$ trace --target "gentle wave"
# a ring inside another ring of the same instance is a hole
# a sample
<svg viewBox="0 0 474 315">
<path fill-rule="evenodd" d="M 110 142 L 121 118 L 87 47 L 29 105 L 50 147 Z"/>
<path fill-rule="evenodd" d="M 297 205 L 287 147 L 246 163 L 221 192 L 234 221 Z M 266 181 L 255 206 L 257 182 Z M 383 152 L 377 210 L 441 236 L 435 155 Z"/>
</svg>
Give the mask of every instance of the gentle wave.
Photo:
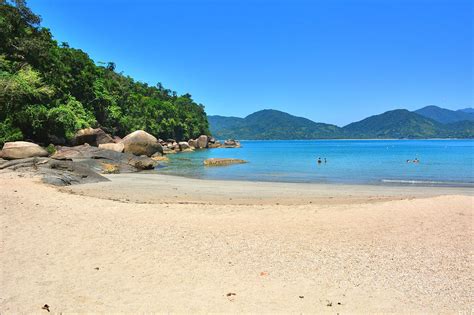
<svg viewBox="0 0 474 315">
<path fill-rule="evenodd" d="M 459 182 L 439 181 L 419 180 L 401 180 L 385 179 L 380 180 L 384 183 L 405 184 L 414 184 L 427 185 L 425 184 L 434 185 L 441 185 L 458 186 L 462 185 L 463 186 L 474 186 L 474 182 Z"/>
</svg>

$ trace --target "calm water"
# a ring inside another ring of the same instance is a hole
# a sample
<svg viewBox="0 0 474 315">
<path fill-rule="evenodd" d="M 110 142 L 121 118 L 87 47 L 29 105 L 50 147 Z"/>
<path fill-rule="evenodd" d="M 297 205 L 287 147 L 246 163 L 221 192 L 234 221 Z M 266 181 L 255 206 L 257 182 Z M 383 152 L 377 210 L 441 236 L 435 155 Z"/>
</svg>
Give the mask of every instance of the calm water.
<svg viewBox="0 0 474 315">
<path fill-rule="evenodd" d="M 198 178 L 294 182 L 344 183 L 398 184 L 457 185 L 474 186 L 474 172 L 473 168 L 474 152 L 474 140 L 339 140 L 335 141 L 325 140 L 323 141 L 242 141 L 242 149 L 214 149 L 170 155 L 168 166 L 156 170 L 161 173 L 179 175 Z M 224 167 L 203 167 L 203 160 L 214 157 L 237 158 L 249 161 L 249 163 Z M 406 159 L 420 159 L 420 164 L 407 163 Z M 317 164 L 317 157 L 327 158 L 327 163 Z"/>
</svg>

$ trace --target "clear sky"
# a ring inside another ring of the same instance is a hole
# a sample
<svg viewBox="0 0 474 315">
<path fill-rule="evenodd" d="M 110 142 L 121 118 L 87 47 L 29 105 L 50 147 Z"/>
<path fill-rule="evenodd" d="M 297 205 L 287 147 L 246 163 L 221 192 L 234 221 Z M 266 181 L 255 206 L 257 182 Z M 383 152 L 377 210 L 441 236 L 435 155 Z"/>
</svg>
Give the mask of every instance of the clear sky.
<svg viewBox="0 0 474 315">
<path fill-rule="evenodd" d="M 415 109 L 432 104 L 453 109 L 473 106 L 474 94 L 473 63 L 473 0 L 328 0 L 324 1 L 216 0 L 28 0 L 29 6 L 44 18 L 42 25 L 50 28 L 57 41 L 66 41 L 73 47 L 83 49 L 96 61 L 115 62 L 118 70 L 139 80 L 153 84 L 159 82 L 181 94 L 189 92 L 196 101 L 204 104 L 208 114 L 243 117 L 257 110 L 271 108 L 281 110 L 317 121 L 342 125 L 388 110 L 399 108 Z"/>
</svg>

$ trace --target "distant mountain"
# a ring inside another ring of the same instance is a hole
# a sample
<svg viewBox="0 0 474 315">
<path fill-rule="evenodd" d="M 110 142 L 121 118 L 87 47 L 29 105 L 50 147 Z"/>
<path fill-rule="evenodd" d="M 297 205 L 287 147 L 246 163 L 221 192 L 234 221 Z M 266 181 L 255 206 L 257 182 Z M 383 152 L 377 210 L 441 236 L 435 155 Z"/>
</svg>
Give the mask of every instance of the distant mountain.
<svg viewBox="0 0 474 315">
<path fill-rule="evenodd" d="M 438 107 L 439 106 L 430 105 L 415 111 L 418 114 L 436 121 L 445 124 L 457 122 L 466 120 L 469 121 L 474 121 L 474 110 L 471 108 L 469 108 L 462 110 L 455 111 Z"/>
<path fill-rule="evenodd" d="M 444 131 L 445 132 L 441 134 L 441 138 L 474 138 L 474 121 L 469 121 L 465 120 L 459 122 L 447 124 L 443 126 Z"/>
<path fill-rule="evenodd" d="M 403 109 L 398 109 L 369 117 L 341 128 L 332 124 L 317 123 L 306 118 L 298 117 L 276 110 L 264 110 L 256 112 L 244 118 L 217 116 L 208 116 L 211 132 L 216 138 L 221 139 L 272 140 L 335 139 L 341 138 L 352 139 L 367 139 L 371 138 L 388 139 L 415 138 L 474 138 L 474 121 L 464 120 L 444 124 L 414 112 Z"/>
<path fill-rule="evenodd" d="M 383 114 L 372 116 L 358 122 L 352 123 L 342 128 L 346 135 L 352 138 L 431 138 L 438 137 L 444 130 L 441 124 L 435 121 L 422 116 L 416 113 L 403 109 L 398 109 L 383 113 Z"/>
<path fill-rule="evenodd" d="M 244 118 L 216 116 L 208 116 L 211 132 L 216 138 L 222 139 L 226 139 L 230 138 L 252 140 L 258 139 L 267 140 L 308 139 L 331 138 L 341 137 L 341 129 L 334 125 L 321 123 L 317 123 L 308 119 L 291 115 L 287 113 L 275 110 L 268 109 L 256 112 Z"/>
<path fill-rule="evenodd" d="M 474 108 L 464 108 L 466 109 L 461 109 L 457 111 L 468 113 L 473 113 L 474 115 Z"/>
<path fill-rule="evenodd" d="M 208 120 L 209 124 L 213 126 L 214 130 L 211 130 L 211 132 L 215 137 L 215 132 L 220 130 L 234 128 L 240 124 L 244 123 L 244 118 L 234 117 L 227 117 L 223 116 L 215 115 L 214 116 L 208 115 Z"/>
</svg>

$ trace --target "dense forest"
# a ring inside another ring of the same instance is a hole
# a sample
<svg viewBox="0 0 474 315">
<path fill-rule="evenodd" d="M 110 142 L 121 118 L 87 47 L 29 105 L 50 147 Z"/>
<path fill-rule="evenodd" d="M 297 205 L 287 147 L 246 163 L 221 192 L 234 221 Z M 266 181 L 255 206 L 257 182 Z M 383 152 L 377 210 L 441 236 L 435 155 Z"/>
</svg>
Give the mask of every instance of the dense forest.
<svg viewBox="0 0 474 315">
<path fill-rule="evenodd" d="M 54 40 L 50 30 L 40 26 L 41 18 L 28 8 L 24 0 L 7 1 L 0 0 L 0 145 L 7 141 L 26 139 L 46 144 L 51 143 L 58 144 L 67 143 L 78 129 L 89 127 L 100 127 L 112 135 L 123 136 L 138 129 L 144 130 L 158 137 L 164 138 L 187 139 L 209 133 L 207 119 L 203 105 L 195 103 L 189 94 L 178 96 L 175 92 L 165 88 L 159 83 L 155 86 L 136 81 L 130 77 L 116 72 L 114 63 L 96 63 L 82 50 L 69 47 L 67 43 L 59 43 Z"/>
</svg>

